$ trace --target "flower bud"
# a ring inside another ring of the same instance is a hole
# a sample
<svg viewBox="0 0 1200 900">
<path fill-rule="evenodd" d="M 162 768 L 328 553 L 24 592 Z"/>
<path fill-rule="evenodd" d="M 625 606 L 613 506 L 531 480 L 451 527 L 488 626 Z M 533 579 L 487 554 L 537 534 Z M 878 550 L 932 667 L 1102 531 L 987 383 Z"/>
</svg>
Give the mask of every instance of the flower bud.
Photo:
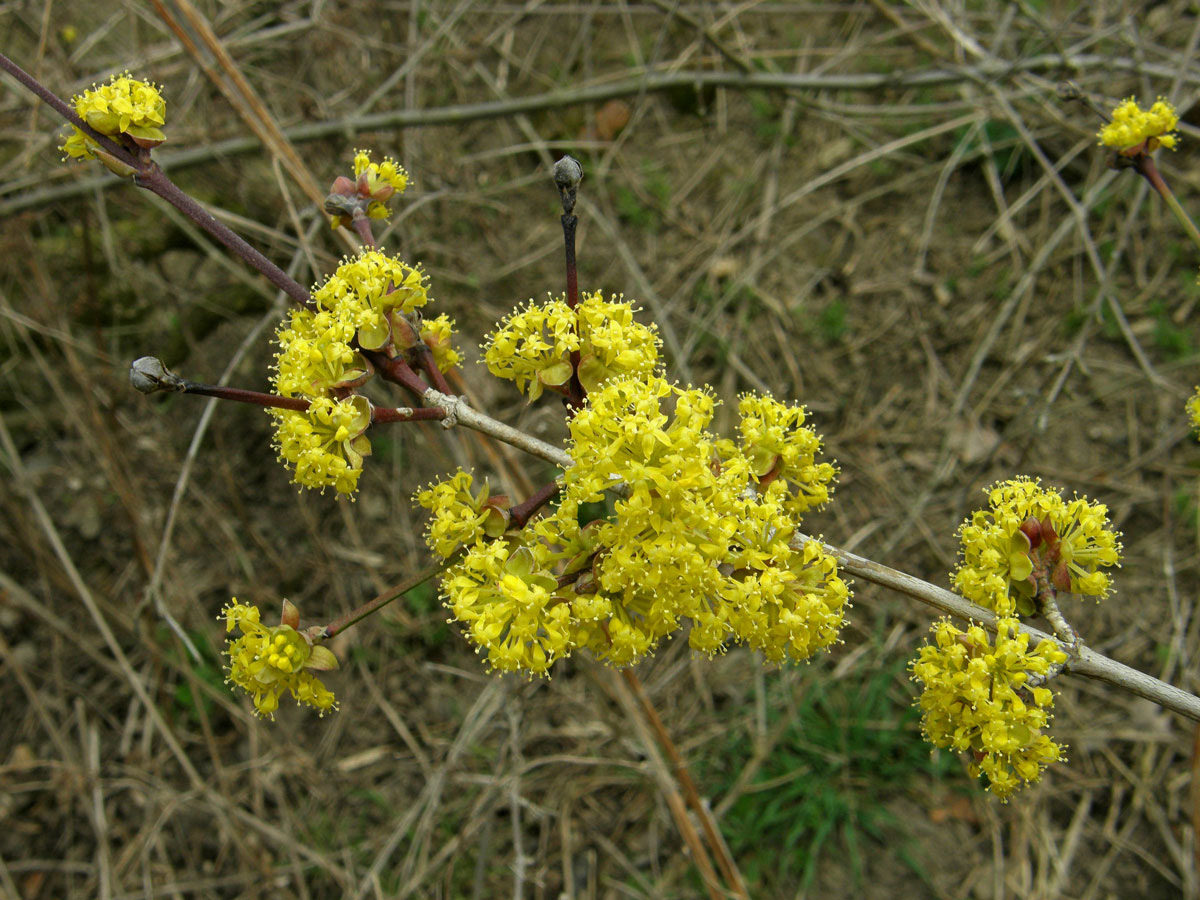
<svg viewBox="0 0 1200 900">
<path fill-rule="evenodd" d="M 583 176 L 581 164 L 571 156 L 567 155 L 558 160 L 553 166 L 553 176 L 556 184 L 562 189 L 576 189 Z"/>
<path fill-rule="evenodd" d="M 147 356 L 135 360 L 130 366 L 130 380 L 133 387 L 143 394 L 149 394 L 161 391 L 180 391 L 184 389 L 184 380 L 170 371 L 159 358 Z"/>
<path fill-rule="evenodd" d="M 553 177 L 556 185 L 560 191 L 564 212 L 569 215 L 573 212 L 576 201 L 577 188 L 583 176 L 582 164 L 569 155 L 563 157 L 556 162 L 553 168 Z"/>
</svg>

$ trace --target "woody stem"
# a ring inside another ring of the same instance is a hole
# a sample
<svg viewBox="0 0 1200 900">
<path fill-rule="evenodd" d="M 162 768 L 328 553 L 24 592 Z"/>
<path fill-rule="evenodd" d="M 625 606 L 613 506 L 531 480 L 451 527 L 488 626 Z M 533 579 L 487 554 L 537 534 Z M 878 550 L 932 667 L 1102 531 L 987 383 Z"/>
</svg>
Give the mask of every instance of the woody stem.
<svg viewBox="0 0 1200 900">
<path fill-rule="evenodd" d="M 462 550 L 444 561 L 432 564 L 418 571 L 408 578 L 387 589 L 371 600 L 325 626 L 320 633 L 322 638 L 329 639 L 399 598 L 409 591 L 434 577 L 457 560 Z"/>
<path fill-rule="evenodd" d="M 561 485 L 558 481 L 552 481 L 545 485 L 523 502 L 513 507 L 510 511 L 510 524 L 514 525 L 518 530 L 525 526 L 534 513 L 547 503 L 559 492 Z"/>
<path fill-rule="evenodd" d="M 1196 247 L 1200 250 L 1200 231 L 1163 179 L 1152 158 L 1147 154 L 1141 154 L 1135 162 L 1135 168 L 1161 196 L 1176 219 Z"/>
</svg>

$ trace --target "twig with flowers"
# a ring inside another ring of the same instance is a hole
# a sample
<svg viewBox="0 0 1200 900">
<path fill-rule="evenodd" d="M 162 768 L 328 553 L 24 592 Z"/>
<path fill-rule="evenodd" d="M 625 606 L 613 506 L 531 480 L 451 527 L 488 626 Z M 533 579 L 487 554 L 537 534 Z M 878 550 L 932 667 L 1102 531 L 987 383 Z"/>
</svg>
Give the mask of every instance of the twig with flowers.
<svg viewBox="0 0 1200 900">
<path fill-rule="evenodd" d="M 461 470 L 417 493 L 416 500 L 432 514 L 426 543 L 440 561 L 332 623 L 301 628 L 298 610 L 286 600 L 278 626 L 262 625 L 258 609 L 233 600 L 223 613 L 229 631 L 241 629 L 229 650 L 231 682 L 249 692 L 260 715 L 271 716 L 284 692 L 324 713 L 337 703 L 315 674 L 337 666 L 324 641 L 384 607 L 416 584 L 441 574 L 444 603 L 493 671 L 546 676 L 558 661 L 583 650 L 607 665 L 626 670 L 681 631 L 695 651 L 711 656 L 741 642 L 775 663 L 805 659 L 837 642 L 850 595 L 843 573 L 886 585 L 975 621 L 965 631 L 942 619 L 913 665 L 928 739 L 967 754 L 970 769 L 1003 799 L 1064 755 L 1047 731 L 1054 696 L 1047 684 L 1064 671 L 1097 677 L 1200 721 L 1200 699 L 1107 659 L 1087 648 L 1058 605 L 1061 595 L 1106 597 L 1122 550 L 1104 506 L 1019 476 L 990 488 L 987 505 L 960 528 L 962 560 L 952 579 L 962 598 L 810 538 L 800 530 L 804 515 L 829 503 L 837 469 L 825 460 L 804 409 L 757 393 L 739 397 L 736 440 L 709 431 L 716 400 L 710 389 L 677 386 L 662 374 L 657 327 L 637 321 L 637 309 L 622 297 L 578 290 L 574 253 L 575 201 L 583 170 L 569 156 L 556 165 L 553 178 L 562 198 L 567 290 L 561 297 L 531 302 L 507 316 L 486 339 L 484 363 L 534 402 L 549 393 L 560 396 L 570 432 L 565 448 L 551 446 L 473 409 L 450 389 L 446 375 L 460 363 L 450 318 L 422 314 L 430 299 L 425 272 L 377 248 L 372 226 L 407 187 L 408 174 L 393 161 L 356 153 L 352 176 L 338 176 L 325 205 L 334 225 L 352 229 L 364 246 L 310 293 L 176 188 L 152 160 L 150 150 L 164 139 L 165 104 L 155 87 L 123 75 L 76 98 L 72 109 L 1 55 L 0 65 L 59 111 L 75 128 L 62 147 L 71 157 L 94 158 L 168 200 L 289 294 L 298 304 L 280 328 L 272 393 L 208 386 L 177 376 L 151 357 L 134 362 L 131 375 L 138 390 L 195 393 L 267 407 L 274 421 L 276 449 L 300 486 L 354 497 L 370 446 L 369 429 L 425 419 L 470 428 L 560 466 L 561 475 L 518 504 Z M 1128 101 L 1100 137 L 1173 203 L 1149 156 L 1158 145 L 1173 147 L 1173 112 L 1162 101 L 1144 114 Z M 375 407 L 359 390 L 373 376 L 398 385 L 416 406 Z M 1044 617 L 1055 636 L 1034 631 L 1021 618 Z M 584 508 L 607 498 L 611 511 L 597 517 Z M 736 869 L 720 866 L 727 880 L 736 883 Z"/>
</svg>

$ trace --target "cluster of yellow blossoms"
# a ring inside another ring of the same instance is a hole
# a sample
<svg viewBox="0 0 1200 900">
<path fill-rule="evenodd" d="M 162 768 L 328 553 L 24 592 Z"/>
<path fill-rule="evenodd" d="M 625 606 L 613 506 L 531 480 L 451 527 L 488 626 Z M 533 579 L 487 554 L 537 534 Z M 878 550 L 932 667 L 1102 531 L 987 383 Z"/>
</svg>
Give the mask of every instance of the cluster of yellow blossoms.
<svg viewBox="0 0 1200 900">
<path fill-rule="evenodd" d="M 249 693 L 260 716 L 272 718 L 283 693 L 290 692 L 296 702 L 312 706 L 323 713 L 336 707 L 335 697 L 312 672 L 338 669 L 338 660 L 328 648 L 314 643 L 311 636 L 297 630 L 299 614 L 295 606 L 285 599 L 280 624 L 274 628 L 261 624 L 259 608 L 240 603 L 234 597 L 222 614 L 230 634 L 236 626 L 243 634 L 231 641 L 227 652 L 230 662 L 228 681 Z"/>
<path fill-rule="evenodd" d="M 660 341 L 655 327 L 642 325 L 634 320 L 635 308 L 618 296 L 606 301 L 600 291 L 585 295 L 573 311 L 563 298 L 551 298 L 541 305 L 532 301 L 503 320 L 484 346 L 484 359 L 492 375 L 512 381 L 535 401 L 545 388 L 563 391 L 572 374 L 572 353 L 579 353 L 579 380 L 585 390 L 592 391 L 611 378 L 624 375 L 637 376 L 652 373 L 657 364 Z"/>
<path fill-rule="evenodd" d="M 433 513 L 427 541 L 445 559 L 464 547 L 463 556 L 447 570 L 442 586 L 447 605 L 495 670 L 542 675 L 558 660 L 582 648 L 612 666 L 626 666 L 651 653 L 664 638 L 688 626 L 691 647 L 712 656 L 733 640 L 762 651 L 770 661 L 800 660 L 836 642 L 849 594 L 833 559 L 814 541 L 792 546 L 801 514 L 826 502 L 836 468 L 815 460 L 821 441 L 804 423 L 804 411 L 763 396 L 745 395 L 740 401 L 740 440 L 721 440 L 707 430 L 716 404 L 708 391 L 674 386 L 650 370 L 612 378 L 590 389 L 586 404 L 571 421 L 568 451 L 574 464 L 563 473 L 558 507 L 519 532 L 504 532 L 504 502 L 471 491 L 472 477 L 462 471 L 418 494 L 417 501 Z M 533 305 L 507 320 L 496 336 L 524 331 L 526 340 L 508 344 L 525 367 L 518 383 L 536 396 L 540 374 L 555 363 L 551 355 L 533 349 L 535 331 L 513 326 L 514 320 L 532 321 Z M 635 333 L 624 345 L 643 347 L 635 366 L 652 370 L 657 361 L 657 337 L 632 321 L 632 308 L 627 315 L 614 315 L 613 345 L 621 343 L 620 328 Z M 551 316 L 542 318 L 543 336 L 569 354 L 572 330 L 557 323 L 570 315 L 550 302 Z M 611 513 L 585 522 L 581 510 L 602 501 L 611 502 Z"/>
<path fill-rule="evenodd" d="M 1067 502 L 1057 490 L 1044 488 L 1034 479 L 1017 479 L 997 484 L 988 490 L 989 508 L 975 513 L 961 527 L 962 563 L 952 577 L 956 588 L 967 598 L 998 613 L 997 634 L 994 645 L 981 627 L 973 625 L 964 633 L 945 620 L 934 625 L 935 644 L 925 646 L 911 669 L 922 685 L 923 730 L 934 745 L 972 753 L 971 773 L 987 775 L 989 791 L 1004 799 L 1024 783 L 1037 780 L 1046 764 L 1063 758 L 1062 747 L 1042 732 L 1049 720 L 1054 698 L 1049 688 L 1028 686 L 1031 675 L 1043 678 L 1068 657 L 1053 641 L 1044 641 L 1030 652 L 1028 635 L 1019 632 L 1019 616 L 1039 613 L 1038 598 L 1045 592 L 1065 592 L 1103 597 L 1111 590 L 1110 576 L 1100 568 L 1118 565 L 1121 546 L 1116 533 L 1109 527 L 1106 507 L 1077 497 Z"/>
<path fill-rule="evenodd" d="M 508 527 L 507 497 L 491 497 L 486 481 L 480 493 L 472 494 L 471 489 L 473 479 L 470 474 L 459 470 L 450 478 L 437 482 L 418 494 L 420 504 L 431 511 L 432 515 L 426 537 L 429 547 L 443 559 L 449 558 L 462 546 L 472 544 L 481 536 L 493 539 L 502 536 Z"/>
<path fill-rule="evenodd" d="M 1160 97 L 1147 111 L 1142 110 L 1133 98 L 1129 98 L 1116 107 L 1113 113 L 1112 121 L 1105 125 L 1098 134 L 1102 145 L 1121 151 L 1129 151 L 1144 147 L 1148 153 L 1161 146 L 1174 150 L 1178 140 L 1174 131 L 1178 123 L 1178 116 L 1174 106 Z"/>
<path fill-rule="evenodd" d="M 369 250 L 344 260 L 333 275 L 312 291 L 316 310 L 296 309 L 278 331 L 274 388 L 281 396 L 306 398 L 312 401 L 307 411 L 269 409 L 276 422 L 276 443 L 280 457 L 293 469 L 295 482 L 313 488 L 332 487 L 341 494 L 353 495 L 362 471 L 362 459 L 372 451 L 365 432 L 371 421 L 371 406 L 365 397 L 352 393 L 371 376 L 373 369 L 360 350 L 403 350 L 410 346 L 415 332 L 429 339 L 437 364 L 449 368 L 458 362 L 458 355 L 449 345 L 452 323 L 446 316 L 421 321 L 418 311 L 429 300 L 422 271 L 379 251 Z"/>
<path fill-rule="evenodd" d="M 1063 748 L 1043 732 L 1051 717 L 1053 694 L 1047 687 L 1028 687 L 1030 675 L 1045 676 L 1052 665 L 1059 665 L 1068 658 L 1053 641 L 1043 641 L 1032 651 L 1028 650 L 1029 635 L 1018 631 L 1016 618 L 1005 618 L 1000 620 L 994 645 L 984 628 L 972 624 L 965 633 L 944 619 L 933 626 L 934 644 L 923 647 L 912 667 L 913 675 L 925 685 L 920 698 L 925 736 L 934 745 L 970 754 L 969 770 L 972 776 L 986 775 L 990 792 L 1005 800 L 1024 783 L 1036 781 L 1048 763 L 1064 760 Z"/>
<path fill-rule="evenodd" d="M 976 603 L 1004 615 L 1032 615 L 1037 611 L 1035 601 L 1041 574 L 1055 590 L 1102 598 L 1110 591 L 1111 577 L 1100 569 L 1118 565 L 1121 546 L 1107 519 L 1107 507 L 1078 496 L 1067 502 L 1057 490 L 1044 488 L 1034 479 L 1017 479 L 997 484 L 989 489 L 989 509 L 977 511 L 961 527 L 962 562 L 952 577 L 957 591 Z"/>
<path fill-rule="evenodd" d="M 1186 405 L 1186 411 L 1193 429 L 1200 435 L 1200 386 L 1197 386 L 1193 394 L 1189 399 Z"/>
<path fill-rule="evenodd" d="M 388 202 L 395 196 L 405 191 L 408 184 L 408 174 L 393 158 L 385 157 L 381 163 L 373 162 L 366 151 L 356 150 L 353 163 L 354 179 L 342 175 L 336 178 L 325 201 L 325 211 L 331 215 L 331 226 L 335 231 L 339 227 L 349 227 L 355 224 L 356 219 L 386 219 L 389 214 Z"/>
<path fill-rule="evenodd" d="M 165 101 L 154 84 L 133 79 L 127 73 L 112 76 L 108 84 L 96 86 L 73 98 L 76 114 L 88 125 L 101 134 L 116 138 L 124 134 L 140 147 L 148 148 L 156 146 L 166 139 L 161 127 L 165 124 Z M 128 174 L 128 170 L 105 152 L 79 128 L 72 126 L 72 132 L 60 147 L 68 157 L 82 159 L 100 159 L 120 174 Z"/>
</svg>

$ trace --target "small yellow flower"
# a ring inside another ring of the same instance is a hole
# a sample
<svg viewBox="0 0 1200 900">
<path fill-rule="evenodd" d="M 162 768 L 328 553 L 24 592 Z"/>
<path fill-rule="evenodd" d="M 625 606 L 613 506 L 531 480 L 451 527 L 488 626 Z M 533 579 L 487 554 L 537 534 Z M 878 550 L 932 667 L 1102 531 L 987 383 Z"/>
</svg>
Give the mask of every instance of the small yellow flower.
<svg viewBox="0 0 1200 900">
<path fill-rule="evenodd" d="M 298 703 L 310 705 L 323 713 L 336 708 L 335 696 L 311 673 L 338 668 L 338 661 L 329 649 L 314 642 L 310 634 L 298 631 L 299 611 L 288 600 L 284 601 L 280 624 L 274 627 L 264 626 L 260 620 L 260 610 L 256 607 L 240 603 L 234 598 L 222 612 L 229 634 L 237 627 L 242 632 L 241 636 L 231 640 L 227 652 L 229 659 L 228 682 L 241 688 L 251 695 L 258 715 L 272 719 L 283 693 L 289 691 Z"/>
<path fill-rule="evenodd" d="M 459 365 L 461 361 L 461 355 L 451 344 L 455 322 L 448 315 L 442 314 L 435 318 L 422 320 L 419 337 L 431 348 L 435 365 L 444 373 L 448 372 Z"/>
<path fill-rule="evenodd" d="M 341 175 L 335 180 L 325 204 L 326 211 L 332 215 L 331 227 L 349 226 L 355 217 L 364 215 L 374 219 L 385 219 L 389 214 L 388 203 L 392 197 L 405 191 L 408 183 L 408 174 L 392 157 L 385 157 L 381 163 L 374 163 L 366 150 L 356 150 L 353 164 L 354 180 Z"/>
<path fill-rule="evenodd" d="M 167 138 L 161 129 L 165 122 L 165 101 L 154 84 L 133 79 L 127 73 L 113 76 L 108 84 L 96 86 L 73 98 L 76 114 L 97 132 L 114 138 L 124 135 L 140 147 L 151 148 L 163 142 Z M 72 128 L 73 132 L 60 147 L 69 157 L 87 159 L 108 157 L 79 128 Z"/>
<path fill-rule="evenodd" d="M 1186 409 L 1193 429 L 1200 435 L 1200 386 L 1197 386 L 1193 394 L 1186 403 Z"/>
<path fill-rule="evenodd" d="M 1098 134 L 1101 144 L 1125 153 L 1134 152 L 1151 152 L 1160 145 L 1173 150 L 1177 144 L 1177 135 L 1173 132 L 1178 123 L 1178 116 L 1173 106 L 1161 97 L 1148 110 L 1143 111 L 1132 97 L 1115 108 L 1111 122 L 1105 125 Z"/>
</svg>

